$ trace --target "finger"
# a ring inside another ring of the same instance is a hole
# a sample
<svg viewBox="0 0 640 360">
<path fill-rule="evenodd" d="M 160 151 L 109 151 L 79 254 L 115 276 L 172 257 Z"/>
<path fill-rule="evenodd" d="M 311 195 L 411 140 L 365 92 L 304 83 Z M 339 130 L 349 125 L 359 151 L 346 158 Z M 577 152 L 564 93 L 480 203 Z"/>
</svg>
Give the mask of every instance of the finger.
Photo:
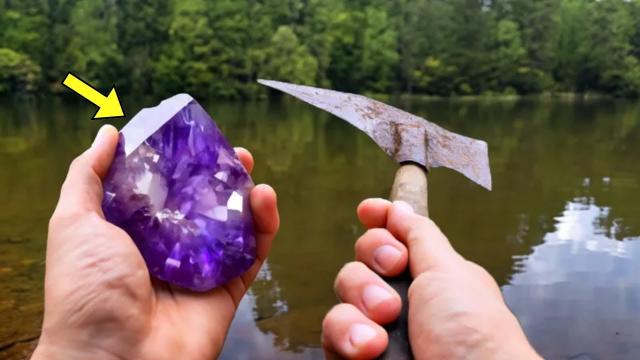
<svg viewBox="0 0 640 360">
<path fill-rule="evenodd" d="M 388 336 L 385 330 L 379 325 L 369 319 L 355 307 L 350 304 L 339 304 L 331 309 L 324 319 L 322 326 L 322 340 L 323 346 L 329 357 L 334 353 L 346 359 L 372 359 L 382 354 L 386 348 L 388 343 Z"/>
<path fill-rule="evenodd" d="M 347 264 L 342 268 L 337 277 L 334 285 L 336 293 L 343 302 L 349 303 L 355 306 L 372 320 L 379 324 L 386 324 L 395 320 L 398 316 L 400 312 L 402 304 L 398 293 L 381 278 L 365 265 L 360 262 L 352 262 Z"/>
<path fill-rule="evenodd" d="M 252 155 L 247 149 L 240 147 L 235 147 L 234 149 L 238 157 L 248 173 L 251 174 L 252 171 L 254 166 L 254 160 Z"/>
<path fill-rule="evenodd" d="M 254 187 L 251 193 L 251 206 L 254 218 L 254 223 L 257 239 L 257 256 L 259 260 L 264 261 L 270 250 L 272 241 L 279 228 L 280 221 L 277 206 L 277 196 L 274 190 L 271 186 L 265 184 L 261 184 Z"/>
<path fill-rule="evenodd" d="M 444 269 L 454 269 L 458 267 L 463 258 L 454 250 L 449 241 L 432 220 L 414 213 L 410 205 L 404 202 L 397 201 L 390 207 L 387 218 L 387 228 L 397 239 L 401 241 L 408 247 L 409 255 L 409 263 L 412 274 L 414 278 L 420 274 L 431 269 L 439 268 Z"/>
<path fill-rule="evenodd" d="M 368 228 L 380 228 L 386 226 L 388 210 L 392 203 L 387 200 L 379 198 L 370 198 L 372 199 L 367 199 L 361 202 L 357 210 L 358 217 L 364 226 Z"/>
<path fill-rule="evenodd" d="M 71 164 L 66 178 L 62 186 L 60 197 L 55 213 L 59 214 L 80 213 L 85 213 L 94 212 L 102 215 L 101 205 L 103 194 L 102 184 L 101 181 L 108 171 L 114 156 L 118 140 L 118 132 L 112 125 L 104 125 L 99 131 L 92 146 L 74 160 Z"/>
<path fill-rule="evenodd" d="M 273 240 L 279 228 L 279 215 L 277 207 L 277 197 L 275 191 L 268 185 L 262 184 L 254 187 L 251 192 L 250 198 L 252 211 L 254 218 L 254 225 L 256 237 L 256 247 L 257 258 L 255 263 L 238 280 L 234 280 L 227 284 L 227 289 L 232 296 L 236 306 L 251 285 L 264 261 L 265 261 L 270 251 Z"/>
<path fill-rule="evenodd" d="M 396 276 L 402 273 L 406 269 L 408 261 L 408 251 L 404 244 L 397 240 L 387 229 L 373 228 L 365 232 L 355 243 L 355 250 L 356 260 L 361 261 L 381 275 L 386 276 Z"/>
</svg>

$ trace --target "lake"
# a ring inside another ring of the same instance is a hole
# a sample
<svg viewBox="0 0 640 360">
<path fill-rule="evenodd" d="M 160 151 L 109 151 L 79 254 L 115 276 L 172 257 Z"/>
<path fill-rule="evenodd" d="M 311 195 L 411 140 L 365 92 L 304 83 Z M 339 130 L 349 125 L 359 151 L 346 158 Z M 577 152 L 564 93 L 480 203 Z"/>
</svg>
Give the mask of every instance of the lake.
<svg viewBox="0 0 640 360">
<path fill-rule="evenodd" d="M 509 306 L 516 313 L 535 348 L 548 359 L 583 359 L 636 358 L 640 352 L 640 103 L 607 100 L 524 99 L 516 100 L 398 100 L 393 103 L 459 133 L 489 142 L 494 191 L 488 192 L 449 169 L 435 169 L 430 176 L 430 213 L 461 254 L 485 267 L 500 283 Z M 322 359 L 320 332 L 323 315 L 336 301 L 331 284 L 341 265 L 353 258 L 353 243 L 362 231 L 354 211 L 361 199 L 388 195 L 396 166 L 368 137 L 346 123 L 292 99 L 282 98 L 270 102 L 240 103 L 203 103 L 233 144 L 251 149 L 256 160 L 254 181 L 272 184 L 278 193 L 282 226 L 267 264 L 240 307 L 223 352 L 222 359 Z M 101 122 L 88 120 L 96 110 L 87 104 L 52 100 L 0 102 L 0 303 L 0 358 L 17 359 L 27 355 L 38 337 L 42 311 L 42 288 L 47 224 L 70 160 L 89 146 Z M 155 105 L 156 99 L 124 103 L 131 115 L 143 106 Z M 124 120 L 114 120 L 115 126 L 123 126 Z"/>
</svg>

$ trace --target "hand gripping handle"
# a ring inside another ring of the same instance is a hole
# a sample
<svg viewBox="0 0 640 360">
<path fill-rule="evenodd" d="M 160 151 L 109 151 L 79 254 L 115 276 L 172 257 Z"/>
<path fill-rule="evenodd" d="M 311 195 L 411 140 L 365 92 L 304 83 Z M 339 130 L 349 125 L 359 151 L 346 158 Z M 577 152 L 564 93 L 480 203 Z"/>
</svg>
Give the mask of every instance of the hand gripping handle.
<svg viewBox="0 0 640 360">
<path fill-rule="evenodd" d="M 412 280 L 408 266 L 404 273 L 397 277 L 384 279 L 400 294 L 402 302 L 402 310 L 397 320 L 385 327 L 389 336 L 389 344 L 385 353 L 381 355 L 379 359 L 390 360 L 395 360 L 414 359 L 409 341 L 408 326 L 408 290 Z M 390 197 L 392 201 L 401 200 L 411 205 L 415 212 L 424 216 L 428 216 L 427 182 L 427 173 L 422 167 L 412 164 L 405 164 L 400 167 L 396 173 Z"/>
</svg>

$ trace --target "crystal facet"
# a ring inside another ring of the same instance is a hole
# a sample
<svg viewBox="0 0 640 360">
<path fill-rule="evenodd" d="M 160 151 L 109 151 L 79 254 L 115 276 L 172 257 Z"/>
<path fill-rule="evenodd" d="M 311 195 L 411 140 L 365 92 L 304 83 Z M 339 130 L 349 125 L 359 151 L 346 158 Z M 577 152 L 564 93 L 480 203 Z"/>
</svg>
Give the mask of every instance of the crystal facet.
<svg viewBox="0 0 640 360">
<path fill-rule="evenodd" d="M 104 183 L 104 198 L 102 206 L 107 220 L 122 228 L 131 236 L 141 253 L 151 274 L 172 284 L 198 291 L 205 291 L 223 284 L 247 270 L 256 259 L 256 243 L 248 196 L 254 184 L 230 146 L 206 111 L 190 95 L 180 94 L 166 100 L 156 107 L 142 110 L 122 129 L 115 157 Z"/>
</svg>

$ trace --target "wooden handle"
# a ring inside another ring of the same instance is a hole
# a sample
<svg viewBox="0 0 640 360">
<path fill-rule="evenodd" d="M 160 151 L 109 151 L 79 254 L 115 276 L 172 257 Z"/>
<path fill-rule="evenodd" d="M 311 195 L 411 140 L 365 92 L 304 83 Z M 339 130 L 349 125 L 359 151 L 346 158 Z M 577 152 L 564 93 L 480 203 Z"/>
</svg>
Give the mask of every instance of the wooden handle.
<svg viewBox="0 0 640 360">
<path fill-rule="evenodd" d="M 408 268 L 403 274 L 397 277 L 384 279 L 400 294 L 402 302 L 402 310 L 397 320 L 385 327 L 389 335 L 389 343 L 387 349 L 380 359 L 391 360 L 406 360 L 414 358 L 412 353 L 408 335 L 408 289 L 413 279 Z M 417 165 L 409 164 L 405 164 L 400 167 L 396 173 L 395 179 L 392 188 L 390 198 L 392 201 L 399 200 L 403 201 L 411 205 L 416 213 L 428 217 L 427 181 L 427 175 L 425 170 Z"/>
<path fill-rule="evenodd" d="M 427 181 L 427 175 L 425 169 L 413 164 L 405 164 L 400 167 L 396 173 L 390 196 L 391 201 L 401 200 L 411 205 L 416 213 L 428 217 Z"/>
</svg>

